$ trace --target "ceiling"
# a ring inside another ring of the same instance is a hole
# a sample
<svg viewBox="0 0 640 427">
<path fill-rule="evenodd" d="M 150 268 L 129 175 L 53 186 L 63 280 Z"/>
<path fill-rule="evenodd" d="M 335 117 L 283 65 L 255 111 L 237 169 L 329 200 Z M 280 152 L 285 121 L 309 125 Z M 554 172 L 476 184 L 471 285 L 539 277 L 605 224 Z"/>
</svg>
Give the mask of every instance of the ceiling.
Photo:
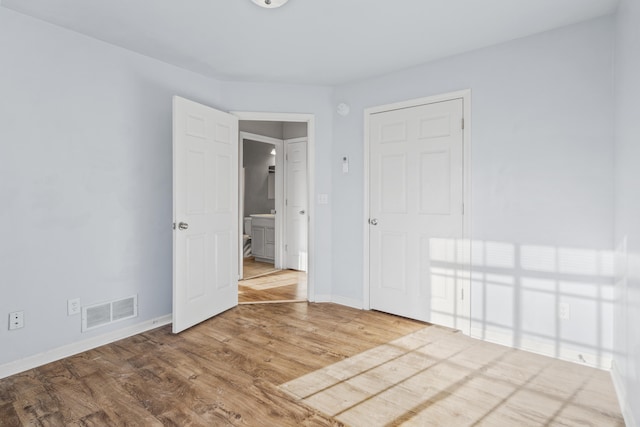
<svg viewBox="0 0 640 427">
<path fill-rule="evenodd" d="M 278 9 L 263 9 L 246 0 L 2 0 L 2 6 L 201 74 L 225 80 L 337 85 L 367 78 L 406 68 L 436 59 L 480 48 L 612 13 L 616 8 L 617 0 L 293 0 Z"/>
</svg>

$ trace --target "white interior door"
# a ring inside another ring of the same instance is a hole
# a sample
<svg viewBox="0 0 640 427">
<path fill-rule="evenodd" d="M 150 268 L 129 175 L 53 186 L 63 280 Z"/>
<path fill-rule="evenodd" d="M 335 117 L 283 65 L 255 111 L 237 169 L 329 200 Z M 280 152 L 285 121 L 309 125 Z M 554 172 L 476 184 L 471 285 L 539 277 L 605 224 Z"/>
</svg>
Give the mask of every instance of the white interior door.
<svg viewBox="0 0 640 427">
<path fill-rule="evenodd" d="M 463 229 L 463 99 L 454 100 L 371 114 L 369 139 L 370 147 L 370 223 L 369 227 L 370 249 L 369 271 L 371 308 L 428 322 L 464 329 L 460 315 L 465 313 L 465 287 L 469 284 L 461 261 Z"/>
<path fill-rule="evenodd" d="M 238 241 L 236 237 L 238 226 L 238 120 L 234 116 L 179 97 L 173 97 L 173 181 L 174 226 L 173 241 L 173 332 L 177 333 L 237 305 Z"/>
<path fill-rule="evenodd" d="M 286 157 L 286 175 L 285 179 L 286 193 L 285 201 L 286 217 L 285 246 L 286 268 L 302 271 L 307 271 L 307 230 L 308 218 L 307 195 L 307 142 L 306 138 L 285 141 Z"/>
</svg>

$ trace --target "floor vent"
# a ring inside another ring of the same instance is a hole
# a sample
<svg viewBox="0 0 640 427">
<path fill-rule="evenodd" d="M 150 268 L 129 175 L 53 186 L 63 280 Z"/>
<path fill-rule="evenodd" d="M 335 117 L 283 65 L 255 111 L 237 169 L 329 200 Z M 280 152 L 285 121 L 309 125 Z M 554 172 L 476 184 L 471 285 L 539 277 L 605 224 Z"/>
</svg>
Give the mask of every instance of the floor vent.
<svg viewBox="0 0 640 427">
<path fill-rule="evenodd" d="M 107 325 L 119 321 L 135 317 L 137 317 L 137 295 L 123 299 L 89 306 L 82 308 L 82 330 L 83 332 Z"/>
</svg>

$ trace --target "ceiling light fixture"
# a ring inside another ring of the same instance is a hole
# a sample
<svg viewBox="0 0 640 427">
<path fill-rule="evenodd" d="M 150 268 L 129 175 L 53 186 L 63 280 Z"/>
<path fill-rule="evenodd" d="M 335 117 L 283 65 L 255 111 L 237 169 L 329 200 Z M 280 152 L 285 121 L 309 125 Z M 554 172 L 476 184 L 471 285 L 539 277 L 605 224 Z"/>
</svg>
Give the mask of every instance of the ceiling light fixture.
<svg viewBox="0 0 640 427">
<path fill-rule="evenodd" d="M 267 8 L 277 8 L 283 6 L 289 0 L 252 0 L 253 2 L 254 3 L 262 7 Z"/>
<path fill-rule="evenodd" d="M 283 5 L 290 0 L 250 0 L 259 6 L 264 7 L 268 9 L 274 9 Z"/>
</svg>

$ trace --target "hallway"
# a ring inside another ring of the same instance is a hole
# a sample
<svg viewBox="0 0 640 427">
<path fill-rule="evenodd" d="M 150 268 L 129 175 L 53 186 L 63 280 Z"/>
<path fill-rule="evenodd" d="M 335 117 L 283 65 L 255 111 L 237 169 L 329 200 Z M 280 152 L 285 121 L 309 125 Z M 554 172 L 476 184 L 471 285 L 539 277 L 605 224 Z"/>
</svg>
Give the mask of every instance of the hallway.
<svg viewBox="0 0 640 427">
<path fill-rule="evenodd" d="M 272 264 L 257 262 L 252 258 L 245 258 L 244 263 L 244 273 L 245 279 L 238 282 L 238 296 L 239 304 L 267 303 L 280 302 L 296 302 L 307 301 L 307 272 L 291 270 L 274 270 Z"/>
</svg>

